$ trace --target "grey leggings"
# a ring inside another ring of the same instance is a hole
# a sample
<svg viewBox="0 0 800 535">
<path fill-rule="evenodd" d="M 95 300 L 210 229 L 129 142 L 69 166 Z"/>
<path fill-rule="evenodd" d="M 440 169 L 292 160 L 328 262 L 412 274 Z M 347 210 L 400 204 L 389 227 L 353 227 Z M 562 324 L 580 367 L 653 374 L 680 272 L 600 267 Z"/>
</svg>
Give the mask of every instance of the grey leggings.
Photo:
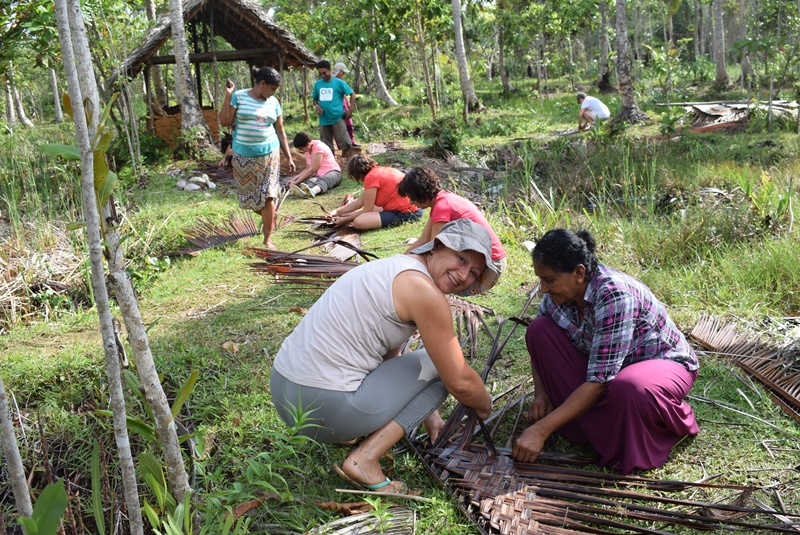
<svg viewBox="0 0 800 535">
<path fill-rule="evenodd" d="M 365 377 L 357 390 L 352 392 L 335 391 L 299 385 L 287 379 L 273 368 L 270 379 L 270 388 L 274 404 L 284 422 L 291 426 L 295 424 L 294 407 L 300 407 L 303 412 L 311 411 L 310 417 L 315 427 L 306 428 L 300 432 L 322 443 L 336 443 L 346 441 L 372 433 L 392 420 L 402 426 L 406 433 L 413 431 L 444 402 L 448 393 L 426 351 L 422 349 L 404 354 L 383 362 Z"/>
<path fill-rule="evenodd" d="M 319 186 L 321 190 L 320 193 L 324 193 L 327 191 L 340 185 L 342 181 L 342 176 L 341 171 L 333 170 L 322 176 L 316 176 L 306 180 L 306 184 L 310 187 Z"/>
</svg>

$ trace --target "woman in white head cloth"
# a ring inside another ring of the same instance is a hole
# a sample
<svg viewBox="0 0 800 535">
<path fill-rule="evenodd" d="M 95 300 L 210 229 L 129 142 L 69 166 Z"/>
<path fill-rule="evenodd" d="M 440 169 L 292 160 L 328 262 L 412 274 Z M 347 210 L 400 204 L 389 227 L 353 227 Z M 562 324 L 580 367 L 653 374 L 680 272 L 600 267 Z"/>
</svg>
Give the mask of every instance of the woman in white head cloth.
<svg viewBox="0 0 800 535">
<path fill-rule="evenodd" d="M 435 440 L 444 423 L 437 410 L 450 392 L 461 403 L 476 410 L 481 419 L 490 416 L 491 400 L 480 377 L 466 362 L 453 328 L 451 310 L 445 294 L 477 293 L 490 289 L 499 276 L 491 260 L 492 241 L 487 230 L 470 220 L 460 219 L 444 225 L 435 239 L 407 253 L 362 264 L 341 277 L 323 294 L 281 346 L 272 368 L 270 388 L 274 403 L 282 419 L 290 426 L 296 425 L 296 414 L 307 413 L 312 425 L 299 430 L 321 443 L 342 443 L 368 435 L 335 470 L 351 484 L 381 492 L 403 492 L 404 484 L 388 480 L 378 461 L 397 441 L 423 423 L 431 440 Z M 401 345 L 418 329 L 425 348 L 400 355 Z"/>
</svg>

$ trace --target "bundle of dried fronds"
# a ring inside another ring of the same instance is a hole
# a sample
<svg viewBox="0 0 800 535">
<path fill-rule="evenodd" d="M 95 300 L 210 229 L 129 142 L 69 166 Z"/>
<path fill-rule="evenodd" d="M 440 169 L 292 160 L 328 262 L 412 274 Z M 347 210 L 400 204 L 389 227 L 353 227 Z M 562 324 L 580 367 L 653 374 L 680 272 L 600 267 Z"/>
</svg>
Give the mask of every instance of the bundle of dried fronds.
<svg viewBox="0 0 800 535">
<path fill-rule="evenodd" d="M 572 468 L 515 462 L 507 448 L 498 448 L 495 456 L 484 445 L 474 444 L 467 450 L 433 448 L 419 452 L 428 469 L 442 481 L 465 512 L 485 534 L 558 534 L 608 533 L 607 529 L 625 533 L 670 534 L 663 526 L 682 526 L 693 530 L 742 531 L 760 530 L 775 533 L 795 533 L 799 515 L 784 513 L 777 523 L 760 508 L 747 505 L 758 488 L 669 480 L 665 481 L 595 472 Z M 669 497 L 668 493 L 702 488 L 723 490 L 738 496 L 730 503 L 708 503 L 682 497 Z M 654 524 L 662 526 L 656 530 Z"/>
<path fill-rule="evenodd" d="M 763 342 L 756 336 L 747 336 L 740 334 L 732 324 L 726 324 L 718 318 L 706 316 L 699 320 L 690 335 L 696 339 L 707 349 L 733 361 L 767 388 L 772 394 L 773 400 L 791 417 L 800 422 L 800 354 L 789 347 L 779 348 Z"/>
<path fill-rule="evenodd" d="M 328 231 L 322 234 L 310 233 L 315 237 L 312 241 L 312 245 L 319 246 L 321 250 L 331 257 L 342 261 L 346 261 L 358 254 L 365 258 L 369 256 L 376 256 L 363 250 L 360 238 L 360 232 L 352 227 L 346 227 Z"/>
<path fill-rule="evenodd" d="M 407 507 L 394 506 L 381 511 L 373 511 L 354 515 L 333 521 L 308 531 L 306 535 L 358 535 L 381 534 L 414 535 L 416 526 L 416 518 L 414 510 Z"/>
<path fill-rule="evenodd" d="M 198 218 L 197 223 L 193 226 L 182 231 L 183 236 L 191 245 L 180 248 L 168 254 L 171 255 L 189 255 L 196 256 L 200 251 L 233 242 L 240 239 L 259 234 L 260 230 L 257 226 L 252 216 L 245 211 L 232 214 L 227 218 L 218 223 L 214 223 L 202 218 Z"/>
<path fill-rule="evenodd" d="M 275 275 L 275 283 L 282 284 L 298 285 L 302 287 L 311 287 L 324 288 L 332 284 L 334 280 L 358 265 L 358 263 L 341 261 L 327 256 L 311 255 L 258 248 L 249 248 L 244 253 L 260 258 L 264 262 L 250 263 L 251 267 L 255 270 Z"/>
<path fill-rule="evenodd" d="M 475 304 L 457 296 L 448 294 L 447 297 L 456 325 L 456 333 L 463 349 L 469 343 L 467 353 L 470 358 L 476 357 L 478 351 L 479 337 L 481 326 L 492 339 L 494 335 L 484 317 L 484 314 L 494 314 L 494 311 Z"/>
<path fill-rule="evenodd" d="M 75 297 L 80 301 L 88 301 L 86 281 L 83 274 L 84 259 L 66 234 L 65 224 L 58 222 L 41 224 L 26 224 L 23 230 L 25 236 L 24 240 L 0 239 L 0 333 L 34 318 L 49 319 L 58 307 L 74 305 Z M 38 251 L 32 247 L 32 243 L 38 243 Z"/>
</svg>

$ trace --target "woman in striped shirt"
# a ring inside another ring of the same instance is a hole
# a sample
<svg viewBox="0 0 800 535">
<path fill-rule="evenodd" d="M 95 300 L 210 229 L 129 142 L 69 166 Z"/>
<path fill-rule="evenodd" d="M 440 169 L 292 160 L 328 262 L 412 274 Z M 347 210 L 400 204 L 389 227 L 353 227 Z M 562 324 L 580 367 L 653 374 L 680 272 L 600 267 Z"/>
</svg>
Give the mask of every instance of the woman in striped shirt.
<svg viewBox="0 0 800 535">
<path fill-rule="evenodd" d="M 275 201 L 280 194 L 279 172 L 280 168 L 280 153 L 282 149 L 292 173 L 295 169 L 282 123 L 282 108 L 275 95 L 281 83 L 281 75 L 272 67 L 264 67 L 253 73 L 254 85 L 251 89 L 235 91 L 234 83 L 229 80 L 226 84 L 226 96 L 219 114 L 219 121 L 222 126 L 235 126 L 232 144 L 233 156 L 233 170 L 239 193 L 239 204 L 242 209 L 255 211 L 261 215 L 265 246 L 271 249 L 276 248 L 271 238 L 275 216 Z"/>
</svg>

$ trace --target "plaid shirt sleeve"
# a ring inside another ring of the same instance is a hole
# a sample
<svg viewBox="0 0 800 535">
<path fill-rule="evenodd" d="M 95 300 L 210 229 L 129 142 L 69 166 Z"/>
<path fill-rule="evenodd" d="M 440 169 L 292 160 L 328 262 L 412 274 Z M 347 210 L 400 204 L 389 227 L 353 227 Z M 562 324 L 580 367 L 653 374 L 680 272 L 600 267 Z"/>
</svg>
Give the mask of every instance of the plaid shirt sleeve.
<svg viewBox="0 0 800 535">
<path fill-rule="evenodd" d="M 626 356 L 630 353 L 634 335 L 635 321 L 638 306 L 637 301 L 631 293 L 614 285 L 609 284 L 602 288 L 596 296 L 596 300 L 593 304 L 594 308 L 594 330 L 587 372 L 587 381 L 604 383 L 613 379 L 619 372 L 622 367 Z"/>
</svg>

